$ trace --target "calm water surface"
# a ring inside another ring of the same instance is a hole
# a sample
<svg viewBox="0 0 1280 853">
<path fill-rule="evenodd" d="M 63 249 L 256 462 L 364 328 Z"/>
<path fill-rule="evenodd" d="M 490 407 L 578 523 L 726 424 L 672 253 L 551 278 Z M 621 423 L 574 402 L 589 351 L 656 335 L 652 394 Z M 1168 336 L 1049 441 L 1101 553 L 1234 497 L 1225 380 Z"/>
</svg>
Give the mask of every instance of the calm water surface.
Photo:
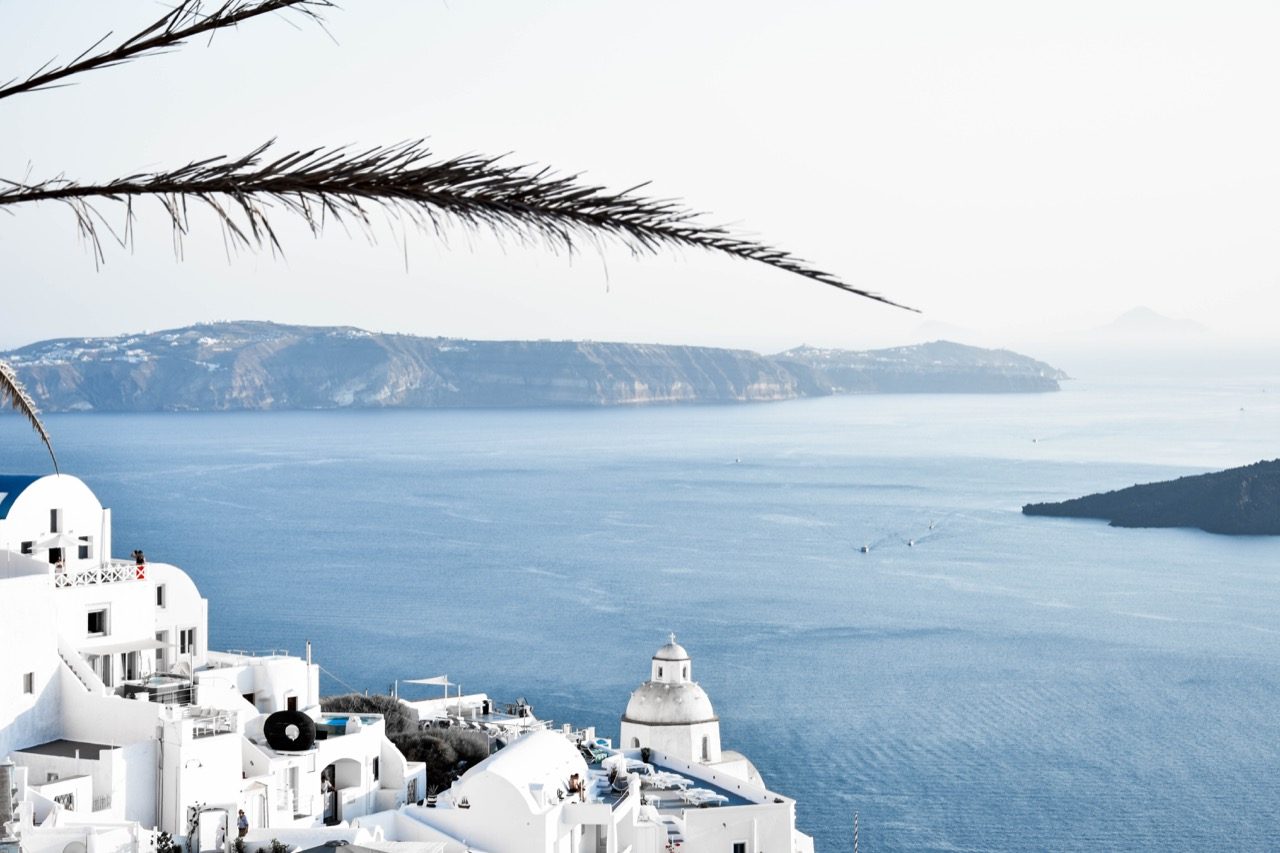
<svg viewBox="0 0 1280 853">
<path fill-rule="evenodd" d="M 1023 518 L 1019 505 L 1273 458 L 1280 429 L 1280 378 L 1197 387 L 1076 383 L 1053 395 L 852 397 L 755 406 L 619 410 L 64 416 L 50 418 L 62 461 L 113 507 L 118 554 L 137 548 L 188 569 L 209 599 L 213 647 L 301 651 L 304 637 L 314 642 L 325 692 L 387 688 L 394 679 L 443 674 L 504 699 L 527 696 L 540 715 L 617 733 L 618 717 L 668 631 L 676 631 L 721 716 L 724 744 L 748 753 L 774 788 L 799 797 L 799 822 L 825 852 L 850 850 L 852 813 L 859 812 L 863 850 L 1275 849 L 1280 817 L 1280 541 L 1167 530 L 1114 530 L 1102 523 Z M 45 470 L 38 445 L 16 418 L 0 419 L 0 470 Z"/>
</svg>

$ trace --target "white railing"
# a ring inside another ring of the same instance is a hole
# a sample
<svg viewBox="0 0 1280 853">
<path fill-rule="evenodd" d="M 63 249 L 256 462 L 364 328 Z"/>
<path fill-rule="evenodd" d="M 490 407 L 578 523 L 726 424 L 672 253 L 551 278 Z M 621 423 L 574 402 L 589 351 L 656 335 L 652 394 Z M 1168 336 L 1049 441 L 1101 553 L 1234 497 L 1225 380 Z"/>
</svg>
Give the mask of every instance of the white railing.
<svg viewBox="0 0 1280 853">
<path fill-rule="evenodd" d="M 230 667 L 252 665 L 278 659 L 291 657 L 287 649 L 273 649 L 256 651 L 240 650 L 211 650 L 207 653 L 207 664 L 209 668 L 226 668 Z"/>
<path fill-rule="evenodd" d="M 111 583 L 145 579 L 146 566 L 124 561 L 109 561 L 98 567 L 72 571 L 58 569 L 54 574 L 54 585 L 59 588 L 79 587 L 104 583 Z"/>
</svg>

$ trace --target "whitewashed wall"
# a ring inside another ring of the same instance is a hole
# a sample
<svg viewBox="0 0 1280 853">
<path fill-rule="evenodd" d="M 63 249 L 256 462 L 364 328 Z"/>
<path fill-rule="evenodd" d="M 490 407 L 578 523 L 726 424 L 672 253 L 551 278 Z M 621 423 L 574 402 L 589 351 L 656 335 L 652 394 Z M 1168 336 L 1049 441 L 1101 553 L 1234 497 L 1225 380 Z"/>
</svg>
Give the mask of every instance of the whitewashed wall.
<svg viewBox="0 0 1280 853">
<path fill-rule="evenodd" d="M 59 663 L 55 624 L 50 615 L 51 584 L 47 574 L 0 577 L 0 683 L 0 759 L 14 749 L 37 745 L 59 737 L 61 682 L 58 676 Z M 29 672 L 33 675 L 34 693 L 24 693 L 24 675 Z"/>
</svg>

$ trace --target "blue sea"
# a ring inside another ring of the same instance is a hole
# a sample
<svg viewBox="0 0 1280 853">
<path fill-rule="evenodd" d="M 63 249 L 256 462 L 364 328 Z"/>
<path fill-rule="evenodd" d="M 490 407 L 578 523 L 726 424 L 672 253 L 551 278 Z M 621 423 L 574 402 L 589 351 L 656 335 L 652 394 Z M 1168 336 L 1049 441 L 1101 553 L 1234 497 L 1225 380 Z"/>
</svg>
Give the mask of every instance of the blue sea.
<svg viewBox="0 0 1280 853">
<path fill-rule="evenodd" d="M 138 549 L 190 571 L 208 598 L 212 647 L 300 652 L 312 640 L 325 692 L 388 689 L 393 680 L 441 674 L 505 700 L 526 697 L 540 716 L 595 727 L 614 737 L 630 691 L 647 677 L 650 656 L 674 630 L 721 717 L 724 744 L 750 755 L 772 787 L 799 798 L 798 821 L 825 853 L 851 850 L 855 812 L 864 850 L 1259 850 L 1280 848 L 1280 540 L 1176 530 L 1119 530 L 1097 522 L 1022 517 L 1020 505 L 1248 463 L 1278 455 L 1280 378 L 1193 384 L 1071 381 L 1060 394 L 990 396 L 861 396 L 760 405 L 589 410 L 425 411 L 50 416 L 63 468 L 84 478 L 114 512 L 116 553 Z M 18 417 L 0 418 L 0 470 L 45 471 L 42 449 Z"/>
</svg>

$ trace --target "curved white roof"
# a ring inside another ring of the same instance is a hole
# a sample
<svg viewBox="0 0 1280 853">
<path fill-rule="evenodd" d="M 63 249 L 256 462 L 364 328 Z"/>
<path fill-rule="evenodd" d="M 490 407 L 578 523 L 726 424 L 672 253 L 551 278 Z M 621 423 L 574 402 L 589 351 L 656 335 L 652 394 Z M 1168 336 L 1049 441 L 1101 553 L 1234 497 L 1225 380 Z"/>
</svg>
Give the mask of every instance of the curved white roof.
<svg viewBox="0 0 1280 853">
<path fill-rule="evenodd" d="M 588 779 L 588 768 L 581 754 L 562 734 L 549 731 L 539 731 L 522 736 L 487 759 L 469 770 L 452 786 L 454 798 L 460 800 L 481 777 L 500 779 L 515 789 L 532 812 L 540 812 L 549 805 L 545 798 L 554 795 L 557 789 L 564 790 L 570 776 L 576 772 L 582 780 Z M 535 800 L 533 789 L 537 785 L 542 785 L 543 801 Z"/>
<path fill-rule="evenodd" d="M 686 661 L 690 659 L 688 654 L 684 647 L 677 643 L 673 633 L 669 642 L 660 648 L 653 657 L 654 660 L 673 661 Z"/>
<path fill-rule="evenodd" d="M 0 520 L 7 519 L 16 502 L 26 493 L 38 493 L 49 490 L 60 490 L 64 493 L 79 498 L 87 497 L 101 509 L 101 505 L 96 497 L 86 484 L 78 478 L 67 474 L 32 475 L 16 475 L 0 474 Z"/>
<path fill-rule="evenodd" d="M 695 682 L 670 683 L 647 681 L 633 692 L 627 706 L 623 721 L 651 725 L 675 725 L 711 722 L 718 720 L 707 693 Z"/>
</svg>

